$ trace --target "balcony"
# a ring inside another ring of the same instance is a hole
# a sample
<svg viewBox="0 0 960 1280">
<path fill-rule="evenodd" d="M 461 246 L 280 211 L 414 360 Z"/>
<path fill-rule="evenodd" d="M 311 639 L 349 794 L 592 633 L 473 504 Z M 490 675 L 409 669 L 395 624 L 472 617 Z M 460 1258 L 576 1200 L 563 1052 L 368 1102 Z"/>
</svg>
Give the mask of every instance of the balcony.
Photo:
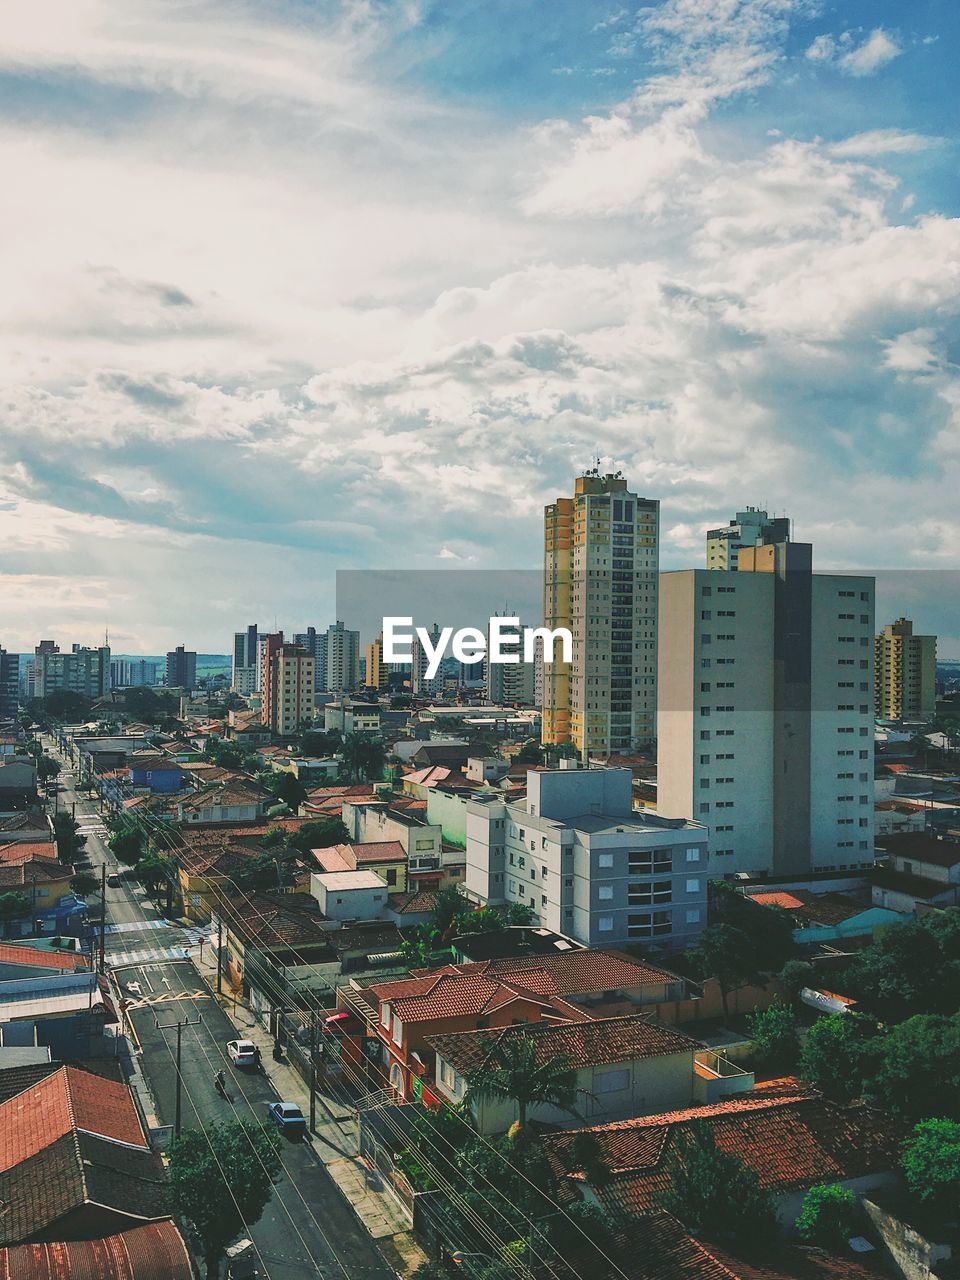
<svg viewBox="0 0 960 1280">
<path fill-rule="evenodd" d="M 713 1050 L 706 1049 L 696 1053 L 694 1061 L 694 1097 L 699 1103 L 709 1104 L 731 1095 L 747 1092 L 753 1088 L 755 1083 L 754 1073 L 743 1069 Z"/>
</svg>

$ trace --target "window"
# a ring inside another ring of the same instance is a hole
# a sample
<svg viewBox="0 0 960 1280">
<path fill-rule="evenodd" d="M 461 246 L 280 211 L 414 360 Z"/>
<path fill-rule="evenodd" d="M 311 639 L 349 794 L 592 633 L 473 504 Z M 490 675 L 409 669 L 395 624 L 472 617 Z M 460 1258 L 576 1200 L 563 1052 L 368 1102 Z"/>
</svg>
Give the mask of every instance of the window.
<svg viewBox="0 0 960 1280">
<path fill-rule="evenodd" d="M 701 918 L 701 913 L 699 909 L 694 908 L 686 910 L 685 919 L 687 924 L 699 923 Z"/>
<path fill-rule="evenodd" d="M 403 1022 L 398 1018 L 394 1018 L 393 1025 L 392 1039 L 394 1044 L 398 1046 L 402 1045 L 403 1035 Z"/>
<path fill-rule="evenodd" d="M 611 901 L 613 898 L 613 886 L 609 885 L 600 885 L 598 889 L 598 899 L 602 901 Z"/>
<path fill-rule="evenodd" d="M 612 852 L 600 852 L 598 855 L 597 864 L 599 868 L 612 868 L 614 864 L 614 858 Z"/>
<path fill-rule="evenodd" d="M 698 878 L 689 878 L 686 882 L 686 893 L 698 893 L 700 890 L 701 883 Z"/>
<path fill-rule="evenodd" d="M 629 1069 L 614 1069 L 613 1070 L 595 1071 L 593 1075 L 593 1092 L 597 1094 L 613 1093 L 625 1090 L 629 1085 Z"/>
<path fill-rule="evenodd" d="M 686 850 L 686 861 L 689 863 L 695 863 L 699 862 L 700 856 L 700 850 L 696 848 L 691 848 Z"/>
<path fill-rule="evenodd" d="M 381 1005 L 380 1016 L 380 1022 L 382 1026 L 387 1027 L 389 1026 L 391 1013 L 391 1007 L 389 1003 L 385 1002 Z"/>
<path fill-rule="evenodd" d="M 613 930 L 613 916 L 600 916 L 597 920 L 597 927 L 599 932 L 609 932 Z"/>
<path fill-rule="evenodd" d="M 456 1072 L 452 1065 L 441 1058 L 440 1065 L 440 1081 L 443 1086 L 451 1091 L 455 1091 Z"/>
</svg>

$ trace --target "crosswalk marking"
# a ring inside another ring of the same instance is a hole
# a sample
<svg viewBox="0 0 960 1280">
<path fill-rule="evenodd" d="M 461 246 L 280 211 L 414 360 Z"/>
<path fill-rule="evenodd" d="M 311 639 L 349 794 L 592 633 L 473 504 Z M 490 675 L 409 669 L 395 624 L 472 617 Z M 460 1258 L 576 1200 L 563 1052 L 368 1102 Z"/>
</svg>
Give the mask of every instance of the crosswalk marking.
<svg viewBox="0 0 960 1280">
<path fill-rule="evenodd" d="M 187 992 L 177 992 L 163 993 L 132 1001 L 127 1004 L 127 1009 L 131 1010 L 173 1001 L 184 1000 L 198 1000 L 210 998 L 210 993 L 203 991 Z"/>
<path fill-rule="evenodd" d="M 144 948 L 128 950 L 109 954 L 107 958 L 113 967 L 149 963 L 167 960 L 186 959 L 189 954 L 187 947 L 183 945 L 173 945 L 163 948 Z"/>
<path fill-rule="evenodd" d="M 108 935 L 113 934 L 160 929 L 171 927 L 168 921 L 161 919 L 155 920 L 131 921 L 106 925 L 106 931 Z"/>
</svg>

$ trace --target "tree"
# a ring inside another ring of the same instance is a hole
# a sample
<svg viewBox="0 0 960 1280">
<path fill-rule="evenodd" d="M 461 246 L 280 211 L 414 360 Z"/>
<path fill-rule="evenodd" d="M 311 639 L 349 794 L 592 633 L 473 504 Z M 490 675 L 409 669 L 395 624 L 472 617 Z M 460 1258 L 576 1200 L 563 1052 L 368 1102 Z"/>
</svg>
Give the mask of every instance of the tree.
<svg viewBox="0 0 960 1280">
<path fill-rule="evenodd" d="M 765 1009 L 758 1009 L 747 1017 L 751 1036 L 759 1063 L 768 1071 L 777 1072 L 792 1068 L 797 1060 L 800 1049 L 796 1017 L 791 1009 L 776 999 Z"/>
<path fill-rule="evenodd" d="M 698 1123 L 676 1133 L 666 1164 L 670 1185 L 660 1198 L 662 1208 L 676 1216 L 691 1233 L 714 1241 L 753 1246 L 772 1240 L 777 1231 L 777 1218 L 772 1197 L 761 1187 L 757 1173 L 733 1154 L 719 1151 L 708 1123 Z"/>
<path fill-rule="evenodd" d="M 882 1038 L 874 1069 L 866 1079 L 863 1092 L 867 1101 L 893 1111 L 910 1120 L 922 1120 L 934 1114 L 960 1121 L 960 1013 L 950 1017 L 933 1014 L 919 1014 L 894 1027 Z"/>
<path fill-rule="evenodd" d="M 806 1192 L 796 1226 L 800 1236 L 809 1243 L 835 1249 L 843 1247 L 854 1231 L 857 1203 L 857 1197 L 852 1191 L 837 1184 L 826 1184 L 812 1187 Z"/>
<path fill-rule="evenodd" d="M 436 894 L 435 901 L 431 916 L 431 923 L 441 937 L 445 934 L 458 916 L 465 911 L 469 910 L 469 905 L 458 885 L 453 885 L 440 889 Z"/>
<path fill-rule="evenodd" d="M 18 891 L 10 891 L 0 894 L 0 920 L 4 925 L 4 937 L 6 935 L 9 922 L 27 915 L 31 912 L 31 901 L 27 895 Z"/>
<path fill-rule="evenodd" d="M 514 763 L 520 763 L 541 764 L 543 761 L 544 753 L 542 747 L 537 739 L 527 739 L 514 757 Z"/>
<path fill-rule="evenodd" d="M 341 736 L 338 730 L 327 732 L 317 729 L 305 729 L 300 738 L 300 750 L 305 757 L 323 757 L 335 751 L 340 746 Z"/>
<path fill-rule="evenodd" d="M 129 866 L 134 866 L 140 861 L 143 850 L 143 837 L 139 828 L 131 826 L 124 826 L 110 836 L 108 843 L 110 848 L 119 862 Z"/>
<path fill-rule="evenodd" d="M 916 1125 L 904 1150 L 903 1163 L 904 1176 L 910 1191 L 923 1203 L 928 1205 L 936 1212 L 946 1214 L 954 1213 L 960 1201 L 960 1123 L 954 1120 L 936 1118 L 923 1121 Z"/>
<path fill-rule="evenodd" d="M 61 861 L 71 863 L 85 846 L 87 837 L 79 834 L 79 824 L 68 812 L 57 812 L 52 819 L 58 856 Z"/>
<path fill-rule="evenodd" d="M 347 777 L 357 780 L 381 779 L 386 761 L 386 747 L 381 738 L 365 732 L 351 732 L 344 738 L 341 750 L 344 771 Z"/>
<path fill-rule="evenodd" d="M 728 998 L 729 992 L 744 985 L 756 976 L 756 952 L 751 938 L 740 929 L 728 924 L 722 923 L 708 926 L 699 936 L 695 945 L 691 950 L 691 958 L 703 978 L 715 977 L 720 985 L 724 1016 L 729 1017 Z"/>
<path fill-rule="evenodd" d="M 855 1014 L 844 1013 L 818 1019 L 810 1029 L 801 1048 L 799 1069 L 802 1077 L 810 1081 L 830 1099 L 839 1102 L 849 1102 L 860 1095 L 865 1077 L 870 1069 L 872 1045 L 877 1030 L 871 1023 Z"/>
<path fill-rule="evenodd" d="M 233 880 L 238 887 L 247 890 L 275 890 L 289 883 L 291 879 L 288 868 L 284 864 L 284 860 L 271 850 L 265 850 L 245 860 L 234 873 Z"/>
<path fill-rule="evenodd" d="M 810 985 L 815 975 L 815 968 L 811 962 L 799 959 L 791 959 L 785 963 L 778 976 L 778 981 L 790 994 L 795 999 L 803 988 Z"/>
<path fill-rule="evenodd" d="M 214 1123 L 207 1124 L 205 1130 L 186 1130 L 170 1149 L 169 1178 L 174 1204 L 178 1211 L 193 1224 L 202 1242 L 208 1276 L 216 1276 L 227 1244 L 243 1230 L 258 1221 L 272 1193 L 272 1180 L 280 1168 L 279 1135 L 246 1122 Z"/>
<path fill-rule="evenodd" d="M 575 1115 L 574 1106 L 577 1099 L 576 1072 L 566 1055 L 557 1054 L 543 1061 L 539 1061 L 537 1041 L 531 1036 L 522 1032 L 491 1035 L 480 1063 L 468 1076 L 467 1105 L 493 1100 L 512 1100 L 518 1111 L 517 1136 L 524 1135 L 528 1110 L 533 1105 L 551 1105 Z"/>
<path fill-rule="evenodd" d="M 307 794 L 303 785 L 293 773 L 282 771 L 272 774 L 268 782 L 269 789 L 282 801 L 289 806 L 291 810 L 296 811 L 306 798 Z"/>
<path fill-rule="evenodd" d="M 949 1013 L 957 1009 L 960 986 L 960 962 L 943 953 L 941 945 L 951 949 L 955 946 L 955 924 L 952 919 L 945 924 L 932 926 L 924 921 L 912 921 L 884 929 L 870 945 L 860 951 L 848 972 L 847 988 L 874 1014 L 886 1022 L 897 1022 L 919 1013 Z"/>
<path fill-rule="evenodd" d="M 89 872 L 81 872 L 71 877 L 70 886 L 75 895 L 79 898 L 84 899 L 97 892 L 101 887 L 99 877 Z"/>
<path fill-rule="evenodd" d="M 347 841 L 349 837 L 347 829 L 340 818 L 329 818 L 307 823 L 289 836 L 288 843 L 294 848 L 304 854 L 314 848 L 324 848 Z"/>
<path fill-rule="evenodd" d="M 61 765 L 56 761 L 45 755 L 41 755 L 36 758 L 38 781 L 43 782 L 57 778 L 61 771 Z"/>
<path fill-rule="evenodd" d="M 779 972 L 789 960 L 797 956 L 799 949 L 793 937 L 794 926 L 790 915 L 780 907 L 758 904 L 727 882 L 713 880 L 708 884 L 709 917 L 711 924 L 728 924 L 738 929 L 750 938 L 755 955 L 754 966 L 756 976 Z"/>
<path fill-rule="evenodd" d="M 135 874 L 149 892 L 155 894 L 160 888 L 168 883 L 173 870 L 173 864 L 171 860 L 149 851 L 135 863 Z"/>
</svg>

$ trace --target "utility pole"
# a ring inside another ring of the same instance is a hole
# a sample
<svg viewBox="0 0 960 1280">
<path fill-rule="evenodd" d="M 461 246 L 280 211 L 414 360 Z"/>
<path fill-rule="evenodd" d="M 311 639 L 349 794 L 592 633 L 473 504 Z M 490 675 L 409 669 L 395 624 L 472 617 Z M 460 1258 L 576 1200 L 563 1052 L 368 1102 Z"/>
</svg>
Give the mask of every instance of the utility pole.
<svg viewBox="0 0 960 1280">
<path fill-rule="evenodd" d="M 105 861 L 101 866 L 101 917 L 99 933 L 99 951 L 98 970 L 101 975 L 105 973 L 105 940 L 106 918 L 106 904 L 105 897 L 107 870 Z"/>
<path fill-rule="evenodd" d="M 217 929 L 217 993 L 222 995 L 222 948 L 223 944 L 222 933 L 222 918 L 218 916 Z"/>
<path fill-rule="evenodd" d="M 176 1139 L 181 1135 L 182 1093 L 181 1055 L 183 1028 L 187 1026 L 196 1026 L 202 1022 L 202 1015 L 198 1015 L 196 1020 L 192 1022 L 188 1019 L 179 1020 L 172 1024 L 161 1024 L 156 1020 L 157 1030 L 164 1031 L 175 1028 L 177 1033 L 176 1050 L 176 1082 L 174 1135 Z"/>
<path fill-rule="evenodd" d="M 311 1012 L 310 1057 L 310 1131 L 315 1132 L 316 1120 L 316 1063 L 317 1041 L 317 1018 L 316 1011 L 314 1008 Z"/>
</svg>

